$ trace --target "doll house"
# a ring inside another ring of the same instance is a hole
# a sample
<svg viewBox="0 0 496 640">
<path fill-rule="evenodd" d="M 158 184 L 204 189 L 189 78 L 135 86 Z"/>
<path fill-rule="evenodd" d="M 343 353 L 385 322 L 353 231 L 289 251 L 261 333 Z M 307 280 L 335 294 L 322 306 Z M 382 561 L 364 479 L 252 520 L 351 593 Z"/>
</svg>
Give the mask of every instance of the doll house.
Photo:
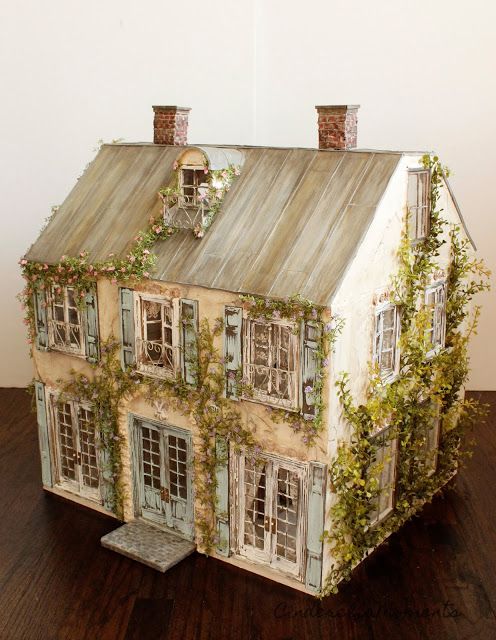
<svg viewBox="0 0 496 640">
<path fill-rule="evenodd" d="M 425 496 L 418 489 L 414 505 L 402 470 L 401 421 L 396 412 L 367 421 L 368 458 L 343 481 L 343 445 L 357 460 L 353 419 L 370 397 L 371 379 L 382 398 L 408 378 L 408 365 L 402 361 L 403 308 L 397 280 L 400 247 L 415 259 L 424 248 L 431 252 L 411 317 L 423 316 L 423 358 L 427 367 L 450 352 L 447 317 L 453 237 L 468 251 L 474 250 L 449 183 L 431 154 L 356 149 L 358 105 L 318 106 L 318 148 L 194 145 L 187 142 L 189 108 L 154 106 L 154 142 L 104 144 L 21 262 L 26 280 L 25 302 L 31 331 L 43 488 L 50 492 L 117 518 L 122 523 L 101 540 L 104 546 L 163 572 L 195 550 L 311 594 L 325 593 L 333 571 L 347 563 L 350 570 L 393 530 L 399 512 L 408 518 L 456 472 L 456 464 L 443 448 L 443 438 L 450 439 L 457 420 L 443 420 L 463 399 L 463 387 L 449 403 L 441 393 L 424 396 L 419 388 L 417 406 L 428 408 L 414 419 L 418 445 L 411 470 L 423 469 Z M 343 495 L 351 490 L 361 496 L 363 532 L 383 531 L 356 557 L 344 548 L 356 531 L 356 524 L 344 528 Z M 445 223 L 432 250 L 430 239 L 441 214 Z M 357 408 L 343 407 L 351 397 Z"/>
</svg>

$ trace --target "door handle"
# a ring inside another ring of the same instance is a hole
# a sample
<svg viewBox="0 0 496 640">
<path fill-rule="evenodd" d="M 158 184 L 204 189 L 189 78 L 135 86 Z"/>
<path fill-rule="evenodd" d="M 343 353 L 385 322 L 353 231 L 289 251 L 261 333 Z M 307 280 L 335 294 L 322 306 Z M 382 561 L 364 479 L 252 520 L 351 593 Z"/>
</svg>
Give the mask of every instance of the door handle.
<svg viewBox="0 0 496 640">
<path fill-rule="evenodd" d="M 170 492 L 168 488 L 166 487 L 161 487 L 160 492 L 161 500 L 167 503 L 171 502 L 170 501 Z"/>
<path fill-rule="evenodd" d="M 274 534 L 276 533 L 276 519 L 268 516 L 265 516 L 264 525 L 265 531 Z"/>
</svg>

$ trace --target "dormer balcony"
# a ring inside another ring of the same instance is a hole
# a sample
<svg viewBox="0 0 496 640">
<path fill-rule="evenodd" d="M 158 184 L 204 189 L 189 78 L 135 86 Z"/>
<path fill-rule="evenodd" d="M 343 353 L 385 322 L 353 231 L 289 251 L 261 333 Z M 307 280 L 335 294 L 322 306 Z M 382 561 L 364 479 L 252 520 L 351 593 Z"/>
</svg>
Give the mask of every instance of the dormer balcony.
<svg viewBox="0 0 496 640">
<path fill-rule="evenodd" d="M 206 196 L 200 196 L 197 191 L 193 194 L 186 194 L 178 192 L 169 193 L 165 190 L 159 193 L 163 204 L 163 218 L 165 224 L 177 228 L 194 230 L 196 236 L 207 222 L 209 216 L 210 210 Z"/>
</svg>

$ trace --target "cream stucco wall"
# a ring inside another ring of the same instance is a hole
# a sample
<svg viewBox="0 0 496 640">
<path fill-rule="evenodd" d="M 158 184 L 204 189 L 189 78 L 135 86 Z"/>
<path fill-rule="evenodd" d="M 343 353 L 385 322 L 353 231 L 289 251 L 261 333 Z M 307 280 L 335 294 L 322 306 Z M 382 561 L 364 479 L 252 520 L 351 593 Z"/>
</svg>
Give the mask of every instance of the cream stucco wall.
<svg viewBox="0 0 496 640">
<path fill-rule="evenodd" d="M 408 169 L 420 168 L 421 155 L 404 155 L 391 179 L 387 190 L 379 206 L 375 217 L 332 302 L 332 314 L 344 320 L 343 330 L 337 342 L 331 362 L 330 376 L 329 427 L 329 460 L 335 455 L 339 442 L 350 438 L 350 426 L 343 417 L 336 391 L 336 382 L 343 372 L 349 373 L 349 388 L 356 402 L 365 402 L 370 378 L 369 367 L 372 361 L 375 323 L 375 309 L 382 299 L 386 301 L 392 278 L 397 272 L 399 265 L 397 253 L 405 223 Z M 438 281 L 442 281 L 446 275 L 450 257 L 449 248 L 449 230 L 453 224 L 460 225 L 460 219 L 447 188 L 443 185 L 437 207 L 443 210 L 441 216 L 448 224 L 444 227 L 443 238 L 446 242 L 440 249 L 438 260 L 439 270 L 436 276 Z M 327 517 L 326 528 L 331 531 L 333 526 L 330 510 L 335 501 L 335 495 L 328 490 L 326 510 Z M 328 552 L 324 557 L 324 575 L 328 572 L 333 560 Z M 462 237 L 467 237 L 462 229 Z"/>
</svg>

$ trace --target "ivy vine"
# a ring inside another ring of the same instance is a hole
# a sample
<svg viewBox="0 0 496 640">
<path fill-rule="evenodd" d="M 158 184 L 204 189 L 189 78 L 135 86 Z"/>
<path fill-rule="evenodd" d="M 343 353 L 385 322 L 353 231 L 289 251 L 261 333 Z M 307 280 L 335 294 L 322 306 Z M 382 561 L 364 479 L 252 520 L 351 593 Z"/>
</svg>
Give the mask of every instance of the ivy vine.
<svg viewBox="0 0 496 640">
<path fill-rule="evenodd" d="M 321 595 L 337 592 L 337 584 L 349 578 L 354 567 L 373 549 L 414 514 L 440 490 L 455 473 L 463 456 L 469 453 L 466 432 L 485 414 L 485 408 L 472 399 L 461 399 L 460 394 L 469 372 L 467 350 L 468 341 L 477 324 L 478 308 L 471 319 L 467 308 L 474 295 L 488 288 L 488 272 L 482 262 L 471 258 L 468 241 L 460 237 L 460 229 L 455 225 L 449 230 L 450 260 L 447 279 L 446 323 L 445 347 L 428 357 L 430 346 L 426 332 L 430 322 L 430 311 L 418 304 L 423 298 L 425 288 L 438 267 L 437 262 L 440 248 L 445 241 L 443 231 L 447 224 L 438 205 L 442 181 L 447 172 L 437 157 L 423 156 L 423 165 L 431 173 L 430 209 L 431 223 L 429 236 L 413 247 L 405 229 L 399 251 L 399 270 L 392 283 L 393 302 L 401 308 L 400 375 L 392 383 L 385 385 L 376 370 L 372 369 L 366 401 L 356 405 L 348 386 L 348 376 L 344 372 L 337 381 L 338 395 L 344 417 L 351 427 L 350 441 L 339 443 L 337 454 L 330 466 L 330 479 L 335 501 L 331 509 L 332 529 L 324 533 L 324 539 L 329 543 L 334 562 L 324 584 Z M 377 440 L 373 437 L 380 428 L 387 426 L 387 439 L 398 439 L 398 453 L 394 510 L 378 524 L 371 524 L 370 514 L 380 492 L 378 479 L 385 463 L 376 463 Z M 435 473 L 431 473 L 431 460 L 426 452 L 428 430 L 439 415 L 443 419 Z"/>
</svg>

